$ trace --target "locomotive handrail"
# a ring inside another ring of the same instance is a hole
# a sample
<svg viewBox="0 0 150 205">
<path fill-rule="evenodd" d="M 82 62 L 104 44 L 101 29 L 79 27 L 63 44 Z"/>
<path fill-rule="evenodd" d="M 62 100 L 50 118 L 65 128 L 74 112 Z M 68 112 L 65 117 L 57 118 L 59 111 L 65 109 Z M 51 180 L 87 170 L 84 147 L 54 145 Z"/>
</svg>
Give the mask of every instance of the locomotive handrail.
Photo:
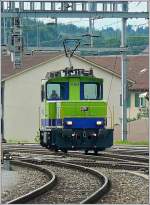
<svg viewBox="0 0 150 205">
<path fill-rule="evenodd" d="M 110 105 L 108 103 L 108 108 L 110 112 L 111 125 L 111 129 L 115 128 L 114 127 L 114 112 L 113 114 L 110 108 Z"/>
</svg>

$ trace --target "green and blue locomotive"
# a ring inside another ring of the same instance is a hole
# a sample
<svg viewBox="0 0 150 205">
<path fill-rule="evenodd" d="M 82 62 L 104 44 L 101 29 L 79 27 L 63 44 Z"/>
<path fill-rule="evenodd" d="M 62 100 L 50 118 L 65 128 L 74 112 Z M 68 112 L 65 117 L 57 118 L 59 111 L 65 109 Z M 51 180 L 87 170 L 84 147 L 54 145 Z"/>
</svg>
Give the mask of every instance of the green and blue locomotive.
<svg viewBox="0 0 150 205">
<path fill-rule="evenodd" d="M 67 150 L 84 150 L 86 154 L 90 150 L 94 150 L 95 153 L 104 149 L 112 146 L 113 142 L 113 129 L 109 129 L 106 127 L 107 123 L 107 102 L 103 100 L 103 79 L 101 79 L 94 77 L 92 69 L 88 71 L 83 69 L 67 69 L 54 72 L 47 73 L 46 78 L 42 81 L 41 90 L 40 135 L 40 144 L 44 147 L 49 149 L 60 150 L 67 152 Z"/>
</svg>

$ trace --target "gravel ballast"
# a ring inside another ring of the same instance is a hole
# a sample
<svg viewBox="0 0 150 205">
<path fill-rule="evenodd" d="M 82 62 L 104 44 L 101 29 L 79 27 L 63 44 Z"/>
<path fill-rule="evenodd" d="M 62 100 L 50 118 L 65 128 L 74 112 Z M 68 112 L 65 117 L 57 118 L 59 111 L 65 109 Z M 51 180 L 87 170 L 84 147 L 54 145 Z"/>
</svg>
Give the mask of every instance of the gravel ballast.
<svg viewBox="0 0 150 205">
<path fill-rule="evenodd" d="M 120 170 L 118 169 L 98 167 L 90 165 L 89 167 L 95 169 L 103 174 L 107 177 L 108 177 L 111 182 L 111 190 L 105 195 L 96 203 L 101 204 L 149 204 L 149 181 L 141 176 L 137 176 L 136 173 L 134 174 L 129 173 L 122 169 Z M 78 160 L 80 165 L 81 163 L 82 165 L 82 161 L 85 162 L 88 160 L 79 159 L 75 159 L 74 161 L 78 164 Z M 69 160 L 71 162 L 74 160 Z"/>
<path fill-rule="evenodd" d="M 57 176 L 57 180 L 58 184 L 51 190 L 29 202 L 31 204 L 61 204 L 78 203 L 93 193 L 99 188 L 101 187 L 101 184 L 97 177 L 94 176 L 89 173 L 63 167 L 59 167 L 51 165 L 43 165 L 41 166 L 54 172 Z M 93 168 L 100 172 L 109 178 L 111 182 L 111 190 L 98 201 L 97 204 L 149 204 L 149 181 L 143 178 L 144 177 L 137 176 L 133 174 L 125 172 L 123 170 L 107 168 L 99 167 L 93 167 Z M 30 169 L 30 174 L 28 169 L 24 169 L 19 171 L 21 178 L 20 176 L 22 182 L 19 181 L 18 185 L 16 186 L 14 190 L 9 191 L 6 193 L 2 193 L 2 203 L 17 197 L 28 192 L 33 190 L 46 183 L 49 180 L 41 172 Z M 67 162 L 72 159 L 75 161 L 79 161 L 79 165 L 82 160 L 85 162 L 86 160 L 81 158 L 81 159 L 75 157 L 73 158 L 66 157 L 61 159 Z M 6 197 L 5 195 L 9 196 L 10 198 L 3 201 Z M 18 167 L 14 167 L 14 170 L 22 169 Z M 89 160 L 87 161 L 93 162 L 93 160 Z M 92 168 L 92 165 L 88 167 Z"/>
<path fill-rule="evenodd" d="M 57 176 L 57 185 L 50 191 L 49 191 L 42 195 L 28 202 L 28 203 L 33 204 L 38 204 L 36 203 L 45 204 L 59 204 L 74 203 L 78 203 L 85 199 L 90 195 L 94 193 L 97 189 L 101 187 L 102 185 L 99 179 L 91 174 L 87 172 L 79 171 L 76 169 L 72 169 L 65 167 L 60 167 L 49 165 L 44 165 L 44 168 L 49 169 L 54 172 Z"/>
<path fill-rule="evenodd" d="M 111 190 L 105 195 L 96 203 L 101 204 L 149 204 L 149 181 L 143 178 L 144 177 L 136 176 L 136 175 L 121 171 L 117 170 L 102 168 L 96 168 L 95 166 L 95 169 L 106 175 L 110 180 L 111 182 Z"/>
<path fill-rule="evenodd" d="M 12 170 L 17 172 L 18 178 L 19 178 L 18 182 L 15 187 L 12 188 L 4 191 L 1 194 L 1 202 L 4 203 L 5 203 L 11 200 L 27 193 L 34 190 L 34 189 L 38 188 L 48 182 L 49 180 L 48 176 L 44 175 L 44 173 L 40 172 L 40 171 L 29 168 L 13 165 L 12 166 Z"/>
</svg>

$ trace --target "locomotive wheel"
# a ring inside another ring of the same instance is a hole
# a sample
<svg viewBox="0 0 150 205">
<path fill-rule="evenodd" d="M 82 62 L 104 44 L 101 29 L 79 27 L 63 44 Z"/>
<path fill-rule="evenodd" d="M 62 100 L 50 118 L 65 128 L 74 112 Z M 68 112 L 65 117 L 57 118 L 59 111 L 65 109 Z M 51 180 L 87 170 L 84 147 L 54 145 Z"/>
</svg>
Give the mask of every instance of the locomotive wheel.
<svg viewBox="0 0 150 205">
<path fill-rule="evenodd" d="M 105 148 L 101 148 L 98 150 L 103 151 L 105 150 Z"/>
<path fill-rule="evenodd" d="M 85 154 L 87 155 L 88 154 L 88 150 L 85 150 Z"/>
<path fill-rule="evenodd" d="M 58 153 L 58 148 L 57 147 L 54 149 L 56 153 L 57 151 Z"/>
<path fill-rule="evenodd" d="M 67 153 L 68 150 L 66 149 L 61 150 L 65 153 Z"/>
<path fill-rule="evenodd" d="M 97 155 L 98 154 L 98 150 L 94 150 L 94 154 Z"/>
</svg>

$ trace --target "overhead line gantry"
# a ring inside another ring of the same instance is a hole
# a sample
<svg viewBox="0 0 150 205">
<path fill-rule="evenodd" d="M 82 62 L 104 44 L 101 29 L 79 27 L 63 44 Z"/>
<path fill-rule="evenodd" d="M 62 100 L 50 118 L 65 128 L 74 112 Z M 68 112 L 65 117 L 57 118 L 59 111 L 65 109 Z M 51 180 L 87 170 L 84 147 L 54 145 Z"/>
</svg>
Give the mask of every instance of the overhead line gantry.
<svg viewBox="0 0 150 205">
<path fill-rule="evenodd" d="M 99 16 L 99 17 L 104 18 L 148 18 L 148 9 L 144 12 L 137 12 L 129 11 L 128 8 L 128 1 L 130 2 L 131 0 L 125 1 L 125 0 L 120 1 L 110 0 L 105 1 L 95 0 L 94 1 L 90 0 L 91 1 L 83 0 L 66 0 L 68 1 L 60 0 L 27 0 L 1 0 L 1 13 L 2 17 L 16 17 L 18 16 L 23 17 L 34 18 L 32 17 L 41 18 L 51 17 L 56 18 L 91 18 Z"/>
</svg>

